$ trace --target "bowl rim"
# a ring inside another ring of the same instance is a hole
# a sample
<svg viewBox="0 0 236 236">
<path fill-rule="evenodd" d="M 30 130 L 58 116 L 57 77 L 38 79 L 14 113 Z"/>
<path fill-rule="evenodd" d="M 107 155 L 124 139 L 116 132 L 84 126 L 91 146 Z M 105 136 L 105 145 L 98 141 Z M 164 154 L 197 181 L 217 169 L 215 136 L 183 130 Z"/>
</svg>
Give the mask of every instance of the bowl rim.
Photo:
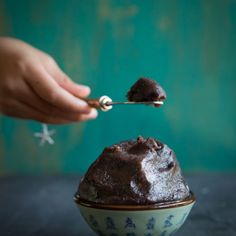
<svg viewBox="0 0 236 236">
<path fill-rule="evenodd" d="M 195 203 L 196 199 L 195 194 L 191 191 L 190 190 L 190 195 L 186 198 L 182 200 L 172 201 L 165 202 L 152 204 L 142 205 L 123 205 L 107 204 L 97 203 L 86 200 L 81 198 L 79 195 L 75 194 L 74 196 L 74 200 L 76 204 L 86 207 L 91 208 L 103 209 L 110 210 L 116 210 L 127 211 L 125 210 L 133 211 L 152 210 L 163 209 L 174 208 L 182 206 L 186 206 Z"/>
</svg>

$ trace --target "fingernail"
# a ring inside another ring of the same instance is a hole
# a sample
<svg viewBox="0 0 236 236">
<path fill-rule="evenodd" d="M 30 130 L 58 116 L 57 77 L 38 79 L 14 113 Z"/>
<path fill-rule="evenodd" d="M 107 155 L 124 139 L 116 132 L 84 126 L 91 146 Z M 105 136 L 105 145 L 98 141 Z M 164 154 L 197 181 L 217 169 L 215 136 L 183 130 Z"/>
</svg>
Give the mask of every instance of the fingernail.
<svg viewBox="0 0 236 236">
<path fill-rule="evenodd" d="M 97 117 L 98 113 L 96 109 L 94 108 L 92 108 L 91 111 L 88 116 L 89 116 L 90 119 L 95 119 Z"/>
<path fill-rule="evenodd" d="M 79 84 L 77 85 L 79 89 L 87 90 L 85 91 L 88 93 L 90 93 L 91 90 L 89 86 Z"/>
</svg>

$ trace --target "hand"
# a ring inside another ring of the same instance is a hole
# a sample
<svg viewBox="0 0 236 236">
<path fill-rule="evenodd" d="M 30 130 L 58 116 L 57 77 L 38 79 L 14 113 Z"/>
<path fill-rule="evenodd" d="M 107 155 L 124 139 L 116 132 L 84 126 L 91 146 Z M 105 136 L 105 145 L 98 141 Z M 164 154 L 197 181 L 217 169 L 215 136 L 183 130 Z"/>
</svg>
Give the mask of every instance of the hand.
<svg viewBox="0 0 236 236">
<path fill-rule="evenodd" d="M 96 110 L 89 107 L 86 102 L 85 102 L 77 97 L 83 98 L 88 96 L 90 92 L 90 88 L 86 86 L 77 84 L 70 80 L 61 70 L 56 63 L 53 58 L 41 51 L 21 41 L 15 39 L 0 37 L 0 113 L 19 118 L 36 120 L 44 123 L 61 124 L 79 121 L 84 121 L 96 118 L 97 114 Z"/>
</svg>

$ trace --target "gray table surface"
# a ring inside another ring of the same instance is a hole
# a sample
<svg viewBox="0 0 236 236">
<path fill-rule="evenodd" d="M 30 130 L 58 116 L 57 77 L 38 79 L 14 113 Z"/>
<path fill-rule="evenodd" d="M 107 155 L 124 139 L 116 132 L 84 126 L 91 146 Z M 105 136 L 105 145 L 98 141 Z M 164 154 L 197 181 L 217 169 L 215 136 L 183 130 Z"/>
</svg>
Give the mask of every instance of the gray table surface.
<svg viewBox="0 0 236 236">
<path fill-rule="evenodd" d="M 54 235 L 75 236 L 95 236 L 82 218 L 72 198 L 79 182 L 80 176 L 67 176 L 39 177 L 41 176 L 34 177 L 30 176 L 18 177 L 0 177 L 0 236 L 11 235 L 22 235 L 26 236 L 31 235 L 50 236 Z M 186 222 L 176 234 L 176 236 L 236 236 L 236 174 L 196 174 L 187 177 L 188 182 L 197 197 L 197 201 Z"/>
</svg>

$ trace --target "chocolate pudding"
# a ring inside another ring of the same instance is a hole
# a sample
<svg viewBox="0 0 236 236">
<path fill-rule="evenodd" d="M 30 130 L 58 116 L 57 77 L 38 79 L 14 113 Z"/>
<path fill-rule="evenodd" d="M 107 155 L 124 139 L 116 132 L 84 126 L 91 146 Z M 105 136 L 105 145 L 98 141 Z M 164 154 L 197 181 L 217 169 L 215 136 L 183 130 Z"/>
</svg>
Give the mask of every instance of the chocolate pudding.
<svg viewBox="0 0 236 236">
<path fill-rule="evenodd" d="M 76 195 L 82 199 L 97 203 L 108 204 L 130 205 L 134 204 L 151 204 L 170 201 L 183 200 L 189 196 L 189 188 L 183 177 L 177 160 L 175 154 L 168 146 L 153 138 L 148 138 L 146 139 L 140 136 L 135 140 L 125 141 L 105 148 L 102 153 L 94 163 L 90 167 L 81 181 Z"/>
<path fill-rule="evenodd" d="M 138 102 L 153 101 L 162 101 L 166 99 L 166 93 L 162 87 L 154 80 L 146 78 L 141 78 L 132 86 L 127 94 L 127 99 L 130 101 Z"/>
</svg>

